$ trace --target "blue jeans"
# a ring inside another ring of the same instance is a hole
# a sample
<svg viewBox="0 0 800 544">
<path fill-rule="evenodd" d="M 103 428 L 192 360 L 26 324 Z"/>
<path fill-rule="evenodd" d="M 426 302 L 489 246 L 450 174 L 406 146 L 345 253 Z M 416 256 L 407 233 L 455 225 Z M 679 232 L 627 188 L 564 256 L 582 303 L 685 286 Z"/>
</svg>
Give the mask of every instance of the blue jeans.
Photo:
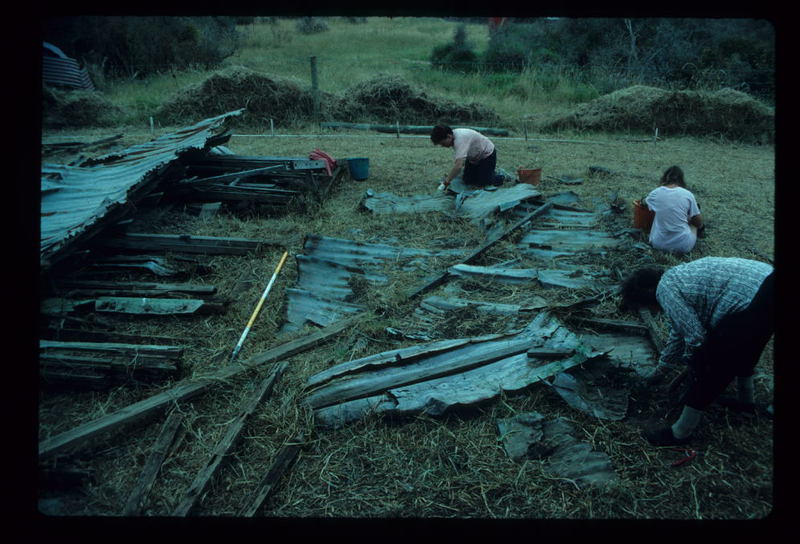
<svg viewBox="0 0 800 544">
<path fill-rule="evenodd" d="M 496 148 L 490 155 L 476 163 L 471 163 L 467 161 L 464 166 L 462 179 L 465 184 L 473 186 L 483 187 L 495 184 L 495 170 L 497 157 Z"/>
</svg>

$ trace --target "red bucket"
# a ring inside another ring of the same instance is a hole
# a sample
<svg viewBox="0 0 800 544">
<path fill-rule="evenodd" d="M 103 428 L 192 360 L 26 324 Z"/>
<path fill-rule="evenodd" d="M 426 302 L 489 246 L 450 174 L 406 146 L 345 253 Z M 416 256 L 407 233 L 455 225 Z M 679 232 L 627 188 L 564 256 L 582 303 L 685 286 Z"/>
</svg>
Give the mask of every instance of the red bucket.
<svg viewBox="0 0 800 544">
<path fill-rule="evenodd" d="M 647 232 L 651 229 L 655 213 L 654 211 L 650 210 L 638 200 L 633 200 L 633 227 Z"/>
<path fill-rule="evenodd" d="M 540 183 L 542 169 L 527 169 L 519 168 L 517 172 L 519 181 L 522 183 L 537 185 Z"/>
</svg>

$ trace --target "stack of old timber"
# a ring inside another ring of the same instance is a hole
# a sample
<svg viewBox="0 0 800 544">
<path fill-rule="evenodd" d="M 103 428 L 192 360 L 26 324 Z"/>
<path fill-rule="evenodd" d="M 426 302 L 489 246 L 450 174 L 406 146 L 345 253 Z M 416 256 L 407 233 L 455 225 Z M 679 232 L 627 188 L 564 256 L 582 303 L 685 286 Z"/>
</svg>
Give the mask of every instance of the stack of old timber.
<svg viewBox="0 0 800 544">
<path fill-rule="evenodd" d="M 204 255 L 238 256 L 260 251 L 266 246 L 286 247 L 287 240 L 202 236 L 185 233 L 126 232 L 138 208 L 170 200 L 188 203 L 202 202 L 201 213 L 217 210 L 221 205 L 255 205 L 285 211 L 293 204 L 323 199 L 345 170 L 327 162 L 300 157 L 258 157 L 236 155 L 223 146 L 231 136 L 225 128 L 228 118 L 241 114 L 241 110 L 222 115 L 133 147 L 93 159 L 82 159 L 70 165 L 48 164 L 42 167 L 40 343 L 40 376 L 45 386 L 100 389 L 133 381 L 165 380 L 180 377 L 183 339 L 163 339 L 167 345 L 153 345 L 152 340 L 114 332 L 109 318 L 180 316 L 186 318 L 226 312 L 229 301 L 218 296 L 216 286 L 199 283 L 185 283 L 185 279 L 210 271 Z M 116 281 L 121 272 L 130 277 L 130 281 Z"/>
<path fill-rule="evenodd" d="M 224 147 L 216 147 L 206 156 L 186 164 L 185 175 L 178 183 L 172 185 L 168 192 L 169 196 L 196 202 L 214 203 L 219 202 L 235 206 L 240 205 L 257 206 L 262 210 L 275 212 L 287 209 L 291 204 L 300 207 L 307 203 L 321 201 L 344 172 L 341 166 L 330 171 L 325 161 L 300 157 L 246 156 L 234 154 Z"/>
</svg>

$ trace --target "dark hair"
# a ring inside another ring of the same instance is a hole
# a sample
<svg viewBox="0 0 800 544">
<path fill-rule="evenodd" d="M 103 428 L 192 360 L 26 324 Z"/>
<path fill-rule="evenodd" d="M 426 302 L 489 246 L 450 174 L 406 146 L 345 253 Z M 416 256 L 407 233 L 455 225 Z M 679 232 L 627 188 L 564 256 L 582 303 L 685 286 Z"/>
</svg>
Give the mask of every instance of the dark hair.
<svg viewBox="0 0 800 544">
<path fill-rule="evenodd" d="M 620 291 L 623 306 L 627 308 L 635 308 L 657 304 L 656 293 L 656 289 L 661 278 L 664 272 L 664 268 L 652 267 L 647 267 L 636 270 L 632 273 L 622 282 Z"/>
<path fill-rule="evenodd" d="M 685 188 L 686 186 L 683 172 L 680 167 L 676 166 L 672 166 L 663 173 L 661 180 L 661 185 L 675 184 L 681 187 Z"/>
<path fill-rule="evenodd" d="M 452 128 L 446 125 L 438 125 L 433 127 L 430 138 L 433 143 L 437 144 L 443 140 L 449 135 L 453 133 Z"/>
</svg>

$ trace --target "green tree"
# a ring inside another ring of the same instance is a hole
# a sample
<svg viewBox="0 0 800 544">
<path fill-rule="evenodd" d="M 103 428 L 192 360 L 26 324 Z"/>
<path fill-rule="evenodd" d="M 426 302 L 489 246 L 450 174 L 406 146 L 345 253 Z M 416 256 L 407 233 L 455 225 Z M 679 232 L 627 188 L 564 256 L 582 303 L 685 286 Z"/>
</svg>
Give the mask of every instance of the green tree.
<svg viewBox="0 0 800 544">
<path fill-rule="evenodd" d="M 235 19 L 231 17 L 109 16 L 81 16 L 48 19 L 44 23 L 43 34 L 45 41 L 51 41 L 71 56 L 86 63 L 101 66 L 105 75 L 135 77 L 193 66 L 212 68 L 234 53 L 240 44 Z"/>
<path fill-rule="evenodd" d="M 434 49 L 430 57 L 431 63 L 434 68 L 460 72 L 471 72 L 477 70 L 479 62 L 478 56 L 473 50 L 472 46 L 467 39 L 466 24 L 461 24 L 456 29 L 452 42 L 438 46 Z"/>
</svg>

